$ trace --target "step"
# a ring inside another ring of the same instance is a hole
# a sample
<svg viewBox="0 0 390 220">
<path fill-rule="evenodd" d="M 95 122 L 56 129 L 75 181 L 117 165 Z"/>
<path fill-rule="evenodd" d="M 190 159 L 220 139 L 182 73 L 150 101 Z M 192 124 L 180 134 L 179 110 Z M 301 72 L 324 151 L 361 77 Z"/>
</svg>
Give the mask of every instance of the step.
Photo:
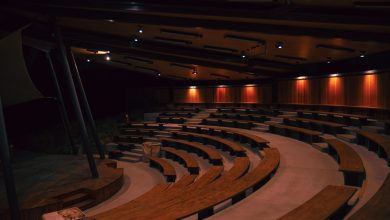
<svg viewBox="0 0 390 220">
<path fill-rule="evenodd" d="M 328 144 L 326 143 L 320 142 L 322 143 L 312 143 L 312 147 L 313 147 L 318 150 L 322 152 L 328 152 Z"/>
<path fill-rule="evenodd" d="M 282 115 L 288 116 L 292 115 L 290 116 L 297 116 L 297 113 L 293 111 L 281 111 Z"/>
<path fill-rule="evenodd" d="M 90 199 L 90 198 L 89 194 L 82 192 L 75 194 L 68 197 L 62 199 L 63 203 L 63 206 L 66 207 L 74 206 L 76 204 L 86 200 Z"/>
<path fill-rule="evenodd" d="M 356 141 L 356 137 L 355 135 L 347 134 L 337 134 L 336 137 L 342 140 L 350 143 L 354 143 Z"/>
<path fill-rule="evenodd" d="M 169 138 L 172 136 L 169 134 L 157 134 L 159 135 L 154 135 L 154 137 L 159 138 Z"/>
</svg>

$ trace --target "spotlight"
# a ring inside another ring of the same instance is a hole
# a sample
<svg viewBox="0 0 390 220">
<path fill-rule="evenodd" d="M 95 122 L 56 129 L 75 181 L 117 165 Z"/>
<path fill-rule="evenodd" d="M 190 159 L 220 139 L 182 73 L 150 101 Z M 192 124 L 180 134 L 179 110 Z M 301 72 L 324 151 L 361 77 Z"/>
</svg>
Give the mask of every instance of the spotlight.
<svg viewBox="0 0 390 220">
<path fill-rule="evenodd" d="M 241 58 L 245 59 L 246 57 L 246 55 L 244 53 L 242 56 L 241 54 Z"/>
<path fill-rule="evenodd" d="M 276 44 L 276 48 L 281 49 L 283 48 L 283 43 L 281 42 L 277 42 Z"/>
<path fill-rule="evenodd" d="M 328 57 L 326 62 L 328 63 L 326 64 L 330 64 L 331 63 L 331 59 L 332 58 Z"/>
<path fill-rule="evenodd" d="M 160 77 L 161 75 L 161 73 L 159 73 L 156 75 Z"/>
<path fill-rule="evenodd" d="M 192 73 L 193 75 L 197 75 L 197 70 L 195 68 Z"/>
<path fill-rule="evenodd" d="M 107 56 L 104 58 L 108 61 L 110 61 L 111 60 L 110 56 Z"/>
<path fill-rule="evenodd" d="M 133 41 L 136 42 L 138 42 L 139 41 L 137 37 L 134 37 Z"/>
<path fill-rule="evenodd" d="M 364 58 L 365 56 L 365 51 L 361 51 L 360 54 L 360 58 Z"/>
<path fill-rule="evenodd" d="M 139 26 L 138 29 L 138 33 L 141 34 L 143 33 L 143 29 L 142 26 Z"/>
<path fill-rule="evenodd" d="M 90 62 L 91 60 L 90 59 L 86 59 L 86 62 Z"/>
</svg>

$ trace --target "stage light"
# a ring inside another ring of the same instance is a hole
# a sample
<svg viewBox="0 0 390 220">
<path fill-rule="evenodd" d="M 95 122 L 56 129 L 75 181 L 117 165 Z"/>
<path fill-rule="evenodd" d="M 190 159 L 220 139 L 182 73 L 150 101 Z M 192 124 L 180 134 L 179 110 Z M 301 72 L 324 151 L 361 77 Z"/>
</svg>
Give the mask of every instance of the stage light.
<svg viewBox="0 0 390 220">
<path fill-rule="evenodd" d="M 90 62 L 91 60 L 90 59 L 86 59 L 86 62 Z"/>
<path fill-rule="evenodd" d="M 365 56 L 365 51 L 361 51 L 360 54 L 360 58 L 364 58 Z"/>
<path fill-rule="evenodd" d="M 106 61 L 110 61 L 111 60 L 110 56 L 107 56 L 105 57 Z"/>
<path fill-rule="evenodd" d="M 139 26 L 138 29 L 138 33 L 141 34 L 143 33 L 143 29 L 142 26 Z"/>
<path fill-rule="evenodd" d="M 276 48 L 281 49 L 283 48 L 283 43 L 281 42 L 277 42 L 276 44 Z"/>
<path fill-rule="evenodd" d="M 300 76 L 296 78 L 300 80 L 303 79 L 307 79 L 307 76 Z"/>
<path fill-rule="evenodd" d="M 338 73 L 334 73 L 336 74 L 331 74 L 328 76 L 332 77 L 336 77 L 341 75 Z"/>
</svg>

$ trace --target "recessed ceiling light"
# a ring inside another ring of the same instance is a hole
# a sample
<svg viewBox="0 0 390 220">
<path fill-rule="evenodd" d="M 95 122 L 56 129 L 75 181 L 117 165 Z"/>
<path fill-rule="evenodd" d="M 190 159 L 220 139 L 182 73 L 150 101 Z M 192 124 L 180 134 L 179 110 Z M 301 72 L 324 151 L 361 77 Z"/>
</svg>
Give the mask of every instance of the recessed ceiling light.
<svg viewBox="0 0 390 220">
<path fill-rule="evenodd" d="M 300 76 L 298 77 L 296 78 L 298 79 L 307 79 L 307 76 Z"/>
<path fill-rule="evenodd" d="M 161 76 L 161 73 L 158 73 L 157 76 Z"/>
<path fill-rule="evenodd" d="M 282 49 L 283 47 L 283 43 L 281 42 L 277 42 L 275 46 L 277 47 L 275 48 Z"/>
<path fill-rule="evenodd" d="M 104 58 L 108 61 L 110 61 L 111 60 L 110 56 L 107 56 Z"/>
<path fill-rule="evenodd" d="M 138 33 L 141 34 L 143 33 L 143 29 L 142 26 L 139 26 L 138 29 Z"/>
<path fill-rule="evenodd" d="M 136 36 L 133 40 L 134 42 L 138 42 L 139 41 L 137 37 Z"/>
<path fill-rule="evenodd" d="M 116 21 L 112 19 L 108 19 L 110 20 L 106 20 L 111 23 L 115 22 Z"/>
<path fill-rule="evenodd" d="M 336 74 L 331 74 L 328 76 L 332 77 L 336 77 L 341 75 L 338 73 L 334 73 Z"/>
<path fill-rule="evenodd" d="M 192 89 L 196 89 L 198 87 L 194 86 L 191 86 L 188 88 Z"/>
<path fill-rule="evenodd" d="M 360 58 L 364 58 L 365 56 L 365 51 L 361 51 L 360 54 Z"/>
<path fill-rule="evenodd" d="M 197 70 L 195 68 L 192 73 L 193 75 L 197 75 Z"/>
<path fill-rule="evenodd" d="M 86 59 L 86 62 L 90 62 L 91 60 L 90 59 Z"/>
<path fill-rule="evenodd" d="M 332 58 L 328 57 L 326 62 L 328 63 L 326 64 L 330 64 L 331 63 L 331 59 Z"/>
</svg>

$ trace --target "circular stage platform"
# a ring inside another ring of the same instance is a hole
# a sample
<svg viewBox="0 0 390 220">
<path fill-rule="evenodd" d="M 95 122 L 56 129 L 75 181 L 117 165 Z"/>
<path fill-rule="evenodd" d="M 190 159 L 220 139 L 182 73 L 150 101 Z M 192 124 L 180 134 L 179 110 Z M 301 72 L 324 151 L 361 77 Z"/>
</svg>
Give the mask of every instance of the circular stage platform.
<svg viewBox="0 0 390 220">
<path fill-rule="evenodd" d="M 99 178 L 92 179 L 86 158 L 82 156 L 36 154 L 24 152 L 19 152 L 13 159 L 13 169 L 18 198 L 21 210 L 22 219 L 41 219 L 42 214 L 49 212 L 63 209 L 69 207 L 78 207 L 81 209 L 87 209 L 109 198 L 119 190 L 123 184 L 123 170 L 116 167 L 116 162 L 111 160 L 104 160 L 96 159 L 96 163 L 99 171 Z M 8 211 L 8 205 L 6 195 L 6 191 L 2 172 L 0 172 L 0 211 L 0 219 L 10 219 Z"/>
</svg>

